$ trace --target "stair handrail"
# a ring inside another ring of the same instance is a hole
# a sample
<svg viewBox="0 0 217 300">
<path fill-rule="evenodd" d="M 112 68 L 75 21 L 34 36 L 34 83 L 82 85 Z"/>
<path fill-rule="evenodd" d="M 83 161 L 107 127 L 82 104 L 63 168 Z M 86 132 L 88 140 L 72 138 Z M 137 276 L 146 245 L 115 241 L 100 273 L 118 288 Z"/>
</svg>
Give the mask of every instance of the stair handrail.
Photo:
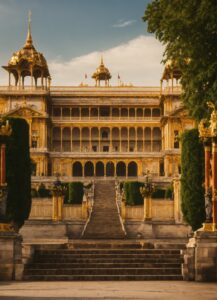
<svg viewBox="0 0 217 300">
<path fill-rule="evenodd" d="M 115 200 L 118 212 L 119 218 L 121 225 L 123 231 L 126 236 L 127 234 L 124 224 L 121 214 L 121 210 L 122 196 L 120 185 L 119 179 L 118 181 L 116 178 L 115 183 Z"/>
<path fill-rule="evenodd" d="M 89 222 L 90 221 L 93 210 L 94 202 L 95 187 L 95 183 L 94 180 L 91 180 L 91 186 L 89 190 L 90 191 L 88 191 L 84 189 L 84 193 L 86 197 L 87 203 L 87 211 L 88 217 L 86 221 L 85 225 L 81 234 L 81 237 L 83 237 L 84 233 Z M 86 191 L 86 195 L 85 193 Z"/>
</svg>

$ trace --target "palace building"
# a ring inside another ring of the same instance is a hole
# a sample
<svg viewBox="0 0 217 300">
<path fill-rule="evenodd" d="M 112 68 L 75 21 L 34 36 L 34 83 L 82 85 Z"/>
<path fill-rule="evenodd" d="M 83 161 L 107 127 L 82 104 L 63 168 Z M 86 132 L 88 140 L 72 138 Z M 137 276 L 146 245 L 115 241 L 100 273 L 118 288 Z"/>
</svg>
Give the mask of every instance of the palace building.
<svg viewBox="0 0 217 300">
<path fill-rule="evenodd" d="M 180 146 L 178 137 L 184 129 L 192 128 L 194 124 L 183 109 L 180 99 L 181 88 L 179 82 L 181 73 L 171 64 L 166 65 L 161 81 L 161 87 L 143 87 L 128 86 L 121 84 L 112 87 L 109 82 L 113 73 L 106 67 L 102 58 L 99 66 L 93 74 L 93 86 L 82 85 L 78 86 L 52 86 L 49 67 L 43 54 L 37 51 L 33 44 L 30 23 L 27 38 L 24 46 L 11 57 L 7 65 L 2 67 L 9 73 L 8 86 L 0 86 L 0 112 L 2 116 L 25 118 L 29 124 L 30 132 L 30 147 L 32 163 L 32 176 L 54 176 L 57 172 L 62 176 L 71 178 L 102 177 L 141 177 L 149 170 L 154 176 L 168 178 L 180 173 Z"/>
</svg>

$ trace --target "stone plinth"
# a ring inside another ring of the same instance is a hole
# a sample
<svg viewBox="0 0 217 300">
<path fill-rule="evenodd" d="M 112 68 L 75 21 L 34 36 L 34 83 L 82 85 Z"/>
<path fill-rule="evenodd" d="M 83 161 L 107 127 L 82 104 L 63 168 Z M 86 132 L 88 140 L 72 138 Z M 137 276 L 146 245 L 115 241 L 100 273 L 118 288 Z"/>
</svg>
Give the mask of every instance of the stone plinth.
<svg viewBox="0 0 217 300">
<path fill-rule="evenodd" d="M 0 232 L 0 280 L 6 280 L 4 281 L 15 280 L 21 280 L 22 278 L 23 273 L 22 254 L 22 249 L 21 242 L 22 244 L 22 239 L 20 235 L 14 232 Z"/>
<path fill-rule="evenodd" d="M 187 248 L 184 252 L 184 256 L 183 273 L 184 280 L 190 280 L 212 282 L 217 282 L 217 232 L 206 232 L 201 229 L 194 233 L 194 237 L 190 239 L 188 245 L 187 243 Z"/>
</svg>

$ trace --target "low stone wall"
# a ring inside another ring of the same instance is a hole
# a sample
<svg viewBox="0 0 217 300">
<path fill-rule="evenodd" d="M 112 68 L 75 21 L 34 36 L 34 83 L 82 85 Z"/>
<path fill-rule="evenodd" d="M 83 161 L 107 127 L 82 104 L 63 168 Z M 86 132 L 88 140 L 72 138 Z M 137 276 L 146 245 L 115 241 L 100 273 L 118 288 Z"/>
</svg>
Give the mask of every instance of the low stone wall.
<svg viewBox="0 0 217 300">
<path fill-rule="evenodd" d="M 52 210 L 53 206 L 52 199 L 50 198 L 33 198 L 32 201 L 32 205 L 29 220 L 51 220 L 52 218 Z M 66 220 L 82 220 L 84 216 L 82 213 L 82 205 L 76 205 L 64 204 L 63 207 L 63 221 Z"/>
<path fill-rule="evenodd" d="M 154 221 L 170 221 L 174 220 L 174 201 L 170 200 L 158 199 L 152 199 L 151 203 L 152 219 Z M 125 220 L 144 220 L 144 206 L 126 206 L 125 209 Z"/>
</svg>

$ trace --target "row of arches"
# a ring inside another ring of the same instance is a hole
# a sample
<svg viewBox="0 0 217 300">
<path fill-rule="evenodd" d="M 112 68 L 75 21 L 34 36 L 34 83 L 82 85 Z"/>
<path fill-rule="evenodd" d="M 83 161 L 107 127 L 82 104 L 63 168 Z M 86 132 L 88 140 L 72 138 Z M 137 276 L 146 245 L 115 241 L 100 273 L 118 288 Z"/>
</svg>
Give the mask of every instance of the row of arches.
<svg viewBox="0 0 217 300">
<path fill-rule="evenodd" d="M 100 127 L 102 128 L 94 127 L 91 128 L 87 127 L 54 127 L 52 130 L 52 137 L 53 149 L 54 151 L 79 152 L 126 152 L 139 152 L 152 151 L 157 152 L 161 150 L 161 129 L 158 127 L 119 127 Z"/>
<path fill-rule="evenodd" d="M 101 160 L 95 163 L 88 161 L 87 161 L 83 166 L 81 162 L 77 161 L 73 163 L 72 168 L 72 176 L 77 177 L 90 177 L 94 176 L 99 177 L 105 177 L 103 176 L 110 177 L 118 176 L 123 177 L 134 177 L 138 176 L 138 167 L 136 162 L 133 161 L 129 162 L 126 166 L 126 163 L 122 161 L 117 162 L 117 164 L 115 164 L 111 161 L 104 164 Z"/>
<path fill-rule="evenodd" d="M 102 117 L 102 118 L 106 117 L 117 118 L 121 117 L 122 118 L 143 118 L 160 117 L 161 113 L 161 112 L 160 108 L 133 108 L 127 107 L 123 108 L 117 107 L 53 107 L 53 109 L 52 113 L 53 117 L 62 118 L 77 118 L 75 119 L 84 118 L 92 118 L 97 119 Z"/>
</svg>

